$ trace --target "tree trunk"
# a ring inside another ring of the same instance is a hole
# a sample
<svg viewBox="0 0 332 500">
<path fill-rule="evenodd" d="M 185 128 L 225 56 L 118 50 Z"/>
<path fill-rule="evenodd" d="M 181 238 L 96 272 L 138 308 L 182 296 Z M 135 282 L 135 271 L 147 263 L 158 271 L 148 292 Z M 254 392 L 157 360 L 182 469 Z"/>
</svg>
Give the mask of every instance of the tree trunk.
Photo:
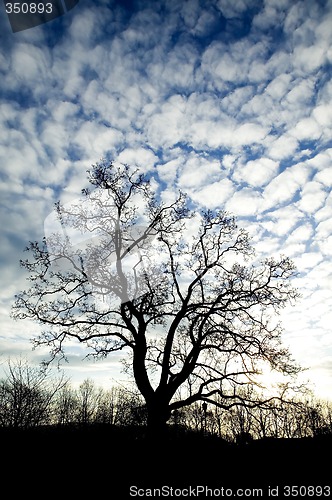
<svg viewBox="0 0 332 500">
<path fill-rule="evenodd" d="M 170 417 L 170 413 L 167 406 L 155 404 L 151 405 L 148 405 L 147 432 L 147 436 L 149 440 L 152 440 L 158 443 L 158 441 L 166 439 L 167 434 L 167 428 L 168 430 L 167 422 Z"/>
</svg>

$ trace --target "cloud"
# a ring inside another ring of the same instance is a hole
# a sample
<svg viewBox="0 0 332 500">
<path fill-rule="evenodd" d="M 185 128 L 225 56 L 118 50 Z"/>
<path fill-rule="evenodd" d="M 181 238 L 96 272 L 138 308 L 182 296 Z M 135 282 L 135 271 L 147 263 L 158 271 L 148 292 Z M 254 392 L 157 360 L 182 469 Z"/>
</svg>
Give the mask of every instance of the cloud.
<svg viewBox="0 0 332 500">
<path fill-rule="evenodd" d="M 322 255 L 318 252 L 308 252 L 296 257 L 294 260 L 298 270 L 302 273 L 314 268 L 321 262 L 323 258 Z"/>
<path fill-rule="evenodd" d="M 321 222 L 317 225 L 317 229 L 316 232 L 318 237 L 322 239 L 328 238 L 332 233 L 332 219 L 328 219 Z"/>
<path fill-rule="evenodd" d="M 326 197 L 325 204 L 321 209 L 316 212 L 314 216 L 316 221 L 319 222 L 323 220 L 326 220 L 332 217 L 332 193 L 328 193 L 330 194 Z"/>
<path fill-rule="evenodd" d="M 282 252 L 295 259 L 301 273 L 300 285 L 307 295 L 286 326 L 286 337 L 303 344 L 297 353 L 307 359 L 305 350 L 313 344 L 317 357 L 313 362 L 318 364 L 324 348 L 318 348 L 320 338 L 328 333 L 330 300 L 327 295 L 331 285 L 332 229 L 331 167 L 332 87 L 329 70 L 332 59 L 331 2 L 294 2 L 290 0 L 242 0 L 231 3 L 227 0 L 154 2 L 149 0 L 127 8 L 119 2 L 96 2 L 92 5 L 82 2 L 71 14 L 40 27 L 13 35 L 1 18 L 0 72 L 2 88 L 0 126 L 0 173 L 2 242 L 1 257 L 3 284 L 3 326 L 7 340 L 11 328 L 17 349 L 21 338 L 25 350 L 26 338 L 8 317 L 10 296 L 26 286 L 17 264 L 22 249 L 28 240 L 42 236 L 43 221 L 59 197 L 65 202 L 76 198 L 86 183 L 86 169 L 104 156 L 138 167 L 160 183 L 161 196 L 165 201 L 173 199 L 177 190 L 182 188 L 197 205 L 210 208 L 226 208 L 234 212 L 253 236 L 260 257 Z M 313 305 L 323 303 L 319 318 Z M 324 374 L 332 380 L 332 369 Z M 323 344 L 328 356 L 332 351 Z M 299 331 L 299 324 L 307 336 Z"/>
<path fill-rule="evenodd" d="M 253 22 L 253 26 L 259 29 L 259 30 L 266 31 L 277 26 L 282 26 L 284 22 L 286 15 L 286 10 L 289 5 L 289 0 L 283 0 L 279 2 L 264 0 L 264 8 L 254 17 Z"/>
<path fill-rule="evenodd" d="M 302 164 L 298 164 L 288 168 L 282 172 L 269 183 L 265 188 L 263 193 L 264 201 L 262 208 L 264 211 L 273 206 L 278 206 L 284 203 L 288 203 L 292 201 L 295 195 L 304 185 L 308 179 L 310 174 L 310 169 L 306 166 Z"/>
<path fill-rule="evenodd" d="M 274 235 L 280 238 L 292 232 L 293 228 L 296 227 L 299 222 L 303 217 L 303 215 L 299 209 L 293 204 L 290 204 L 280 208 L 269 211 L 265 214 L 259 216 L 260 225 L 269 233 L 266 237 L 267 239 L 273 235 Z"/>
<path fill-rule="evenodd" d="M 243 182 L 251 186 L 256 187 L 261 187 L 272 181 L 278 171 L 279 167 L 279 162 L 274 161 L 269 158 L 260 158 L 256 160 L 250 160 L 244 165 L 238 165 L 238 167 L 234 173 L 233 178 L 235 181 L 240 183 Z"/>
<path fill-rule="evenodd" d="M 180 188 L 185 189 L 199 188 L 207 184 L 211 184 L 212 181 L 221 175 L 220 162 L 216 160 L 212 161 L 201 157 L 197 155 L 189 155 L 189 159 L 186 159 L 184 164 L 180 171 L 178 179 L 178 184 Z"/>
<path fill-rule="evenodd" d="M 172 97 L 162 105 L 160 110 L 155 110 L 153 116 L 148 118 L 147 123 L 147 138 L 152 147 L 157 147 L 158 144 L 165 148 L 173 146 L 179 142 L 187 142 L 186 134 L 187 133 L 185 109 L 186 103 L 183 97 L 177 95 Z"/>
<path fill-rule="evenodd" d="M 292 79 L 291 75 L 286 73 L 282 73 L 272 80 L 266 87 L 264 91 L 267 95 L 271 96 L 272 100 L 276 100 L 276 99 L 280 100 L 285 97 L 285 96 L 289 91 L 291 84 Z"/>
<path fill-rule="evenodd" d="M 301 197 L 297 205 L 300 209 L 310 214 L 314 214 L 317 210 L 323 206 L 326 198 L 327 194 L 322 185 L 319 182 L 313 181 L 305 184 L 303 188 L 301 193 Z"/>
<path fill-rule="evenodd" d="M 212 209 L 221 209 L 233 193 L 235 188 L 232 182 L 228 179 L 224 179 L 219 181 L 213 182 L 206 186 L 201 189 L 187 189 L 187 192 L 193 201 L 194 201 L 200 206 Z"/>
<path fill-rule="evenodd" d="M 31 44 L 17 44 L 13 52 L 11 61 L 12 63 L 12 70 L 13 74 L 16 78 L 11 81 L 16 81 L 16 86 L 25 79 L 36 81 L 41 80 L 46 77 L 47 70 L 49 67 L 49 62 L 46 57 L 46 52 Z"/>
<path fill-rule="evenodd" d="M 304 72 L 312 72 L 318 69 L 325 61 L 326 53 L 326 49 L 322 47 L 316 46 L 310 47 L 299 47 L 295 49 L 294 54 L 294 61 L 296 64 L 297 68 L 301 69 Z"/>
<path fill-rule="evenodd" d="M 89 121 L 83 123 L 73 138 L 73 144 L 77 146 L 82 152 L 83 156 L 92 155 L 90 156 L 99 157 L 101 152 L 106 152 L 111 151 L 123 144 L 123 136 L 122 132 L 109 126 Z"/>
<path fill-rule="evenodd" d="M 124 150 L 118 155 L 117 160 L 122 163 L 129 165 L 133 167 L 138 167 L 141 172 L 146 172 L 151 171 L 158 161 L 158 157 L 150 150 L 144 148 L 140 148 L 136 149 L 129 148 Z"/>
<path fill-rule="evenodd" d="M 261 195 L 253 190 L 245 187 L 235 193 L 234 194 L 231 199 L 227 202 L 226 207 L 230 212 L 239 214 L 237 216 L 253 216 L 257 214 L 259 210 L 261 205 L 262 199 Z"/>
<path fill-rule="evenodd" d="M 316 106 L 312 113 L 313 116 L 317 123 L 322 127 L 331 129 L 332 123 L 332 105 L 327 103 Z"/>
<path fill-rule="evenodd" d="M 166 184 L 171 186 L 177 183 L 176 182 L 176 181 L 178 169 L 181 164 L 181 158 L 177 158 L 157 166 L 157 170 L 158 176 L 161 181 L 166 183 Z"/>
<path fill-rule="evenodd" d="M 239 0 L 236 2 L 231 2 L 231 3 L 226 0 L 217 0 L 217 7 L 222 13 L 226 18 L 242 17 L 240 16 L 249 9 L 257 6 L 257 1 L 253 0 Z"/>
<path fill-rule="evenodd" d="M 304 118 L 296 124 L 296 126 L 291 130 L 289 132 L 290 135 L 295 137 L 298 141 L 309 140 L 314 140 L 318 139 L 321 135 L 321 129 L 319 125 L 315 119 L 311 118 Z"/>
<path fill-rule="evenodd" d="M 293 137 L 287 134 L 286 134 L 272 140 L 269 149 L 268 153 L 271 158 L 275 160 L 282 160 L 293 156 L 296 151 L 298 147 L 298 141 Z"/>
<path fill-rule="evenodd" d="M 311 225 L 312 224 L 306 223 L 303 225 L 301 225 L 294 230 L 292 232 L 288 237 L 286 241 L 286 246 L 296 243 L 304 242 L 305 243 L 310 240 L 311 237 L 313 233 L 313 229 Z"/>
</svg>

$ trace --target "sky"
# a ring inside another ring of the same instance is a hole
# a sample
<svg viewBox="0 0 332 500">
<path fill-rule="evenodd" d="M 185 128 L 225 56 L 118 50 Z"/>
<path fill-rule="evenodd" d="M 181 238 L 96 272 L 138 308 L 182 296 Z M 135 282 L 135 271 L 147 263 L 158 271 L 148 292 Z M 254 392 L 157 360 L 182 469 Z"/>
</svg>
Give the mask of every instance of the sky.
<svg viewBox="0 0 332 500">
<path fill-rule="evenodd" d="M 95 0 L 81 0 L 69 13 L 39 26 L 13 33 L 2 3 L 0 7 L 0 267 L 0 368 L 4 367 L 8 358 L 26 357 L 33 363 L 40 362 L 47 354 L 46 349 L 32 350 L 31 340 L 41 329 L 35 323 L 15 321 L 9 317 L 15 294 L 27 287 L 25 271 L 19 267 L 19 259 L 28 257 L 22 252 L 30 240 L 40 240 L 44 235 L 44 222 L 58 199 L 65 203 L 77 198 L 87 184 L 86 169 L 103 157 L 135 166 L 162 185 L 165 197 L 180 188 L 202 208 L 229 210 L 237 216 L 240 225 L 249 231 L 258 257 L 277 256 L 281 253 L 293 258 L 299 273 L 294 282 L 303 296 L 296 305 L 283 311 L 284 341 L 297 361 L 308 369 L 305 375 L 318 397 L 332 399 L 332 89 L 331 74 L 332 52 L 332 0 Z M 84 348 L 72 345 L 64 369 L 76 384 L 89 377 L 105 387 L 124 381 L 117 353 L 102 362 L 84 361 Z"/>
</svg>

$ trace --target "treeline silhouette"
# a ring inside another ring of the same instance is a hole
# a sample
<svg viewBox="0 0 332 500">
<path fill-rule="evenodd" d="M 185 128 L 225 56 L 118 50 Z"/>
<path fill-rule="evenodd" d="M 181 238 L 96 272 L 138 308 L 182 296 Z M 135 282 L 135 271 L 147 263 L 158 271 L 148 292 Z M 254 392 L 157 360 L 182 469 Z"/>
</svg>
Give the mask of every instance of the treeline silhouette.
<svg viewBox="0 0 332 500">
<path fill-rule="evenodd" d="M 147 422 L 147 415 L 144 403 L 138 392 L 122 387 L 113 387 L 106 389 L 99 387 L 90 379 L 86 379 L 76 389 L 62 376 L 55 377 L 50 370 L 31 366 L 25 361 L 20 360 L 15 362 L 9 362 L 5 377 L 0 382 L 0 428 L 29 429 L 42 426 L 73 426 L 110 425 L 120 427 L 137 427 L 137 435 L 142 435 Z M 303 438 L 332 435 L 332 403 L 312 397 L 311 399 L 294 399 L 286 402 L 272 401 L 264 407 L 251 408 L 238 406 L 226 411 L 219 408 L 197 403 L 173 413 L 168 425 L 175 434 L 190 432 L 200 433 L 206 436 L 216 436 L 226 441 L 241 444 L 248 443 L 254 439 L 271 438 Z M 250 391 L 252 399 L 256 399 L 254 388 L 248 388 L 243 391 Z"/>
<path fill-rule="evenodd" d="M 216 496 L 220 495 L 220 488 L 228 488 L 226 496 L 234 496 L 232 492 L 242 487 L 251 494 L 251 488 L 259 488 L 262 497 L 270 496 L 270 487 L 274 496 L 279 487 L 280 497 L 290 484 L 301 485 L 301 494 L 323 487 L 330 492 L 330 454 L 332 443 L 332 404 L 315 399 L 274 404 L 268 409 L 235 407 L 230 412 L 197 403 L 173 414 L 168 424 L 167 435 L 151 441 L 147 437 L 147 412 L 139 394 L 124 387 L 100 388 L 89 378 L 78 387 L 73 387 L 69 381 L 47 369 L 41 370 L 21 360 L 7 364 L 6 376 L 0 381 L 0 448 L 2 455 L 2 477 L 16 492 L 31 493 L 36 498 L 45 498 L 44 481 L 53 496 L 81 498 L 100 498 L 105 494 L 110 498 L 131 498 L 130 487 L 139 488 L 139 497 L 148 488 L 146 496 L 159 496 L 161 486 L 177 488 L 177 497 L 182 488 L 198 487 L 216 488 Z"/>
</svg>

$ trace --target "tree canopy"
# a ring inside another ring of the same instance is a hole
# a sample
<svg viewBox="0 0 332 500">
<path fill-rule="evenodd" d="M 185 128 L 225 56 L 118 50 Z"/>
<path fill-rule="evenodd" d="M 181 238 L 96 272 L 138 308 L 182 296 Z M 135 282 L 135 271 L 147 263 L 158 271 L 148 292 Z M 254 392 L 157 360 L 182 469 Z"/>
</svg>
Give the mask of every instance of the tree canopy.
<svg viewBox="0 0 332 500">
<path fill-rule="evenodd" d="M 47 328 L 34 341 L 35 345 L 49 345 L 52 358 L 65 355 L 66 341 L 73 339 L 85 344 L 90 354 L 98 357 L 124 350 L 124 358 L 147 405 L 149 426 L 156 428 L 166 422 L 173 411 L 199 400 L 226 408 L 239 404 L 256 405 L 259 401 L 247 401 L 239 389 L 246 384 L 258 384 L 258 377 L 264 366 L 287 375 L 296 375 L 299 369 L 282 343 L 282 327 L 276 318 L 281 309 L 300 296 L 290 282 L 296 271 L 293 262 L 286 256 L 272 257 L 257 262 L 247 231 L 238 227 L 235 216 L 223 210 L 199 210 L 181 191 L 176 194 L 158 193 L 156 181 L 126 166 L 100 161 L 87 172 L 92 189 L 84 189 L 80 199 L 65 205 L 57 203 L 55 212 L 44 225 L 47 233 L 42 243 L 31 242 L 27 249 L 33 257 L 20 263 L 29 272 L 30 288 L 18 294 L 13 310 L 14 318 L 35 320 Z"/>
</svg>

